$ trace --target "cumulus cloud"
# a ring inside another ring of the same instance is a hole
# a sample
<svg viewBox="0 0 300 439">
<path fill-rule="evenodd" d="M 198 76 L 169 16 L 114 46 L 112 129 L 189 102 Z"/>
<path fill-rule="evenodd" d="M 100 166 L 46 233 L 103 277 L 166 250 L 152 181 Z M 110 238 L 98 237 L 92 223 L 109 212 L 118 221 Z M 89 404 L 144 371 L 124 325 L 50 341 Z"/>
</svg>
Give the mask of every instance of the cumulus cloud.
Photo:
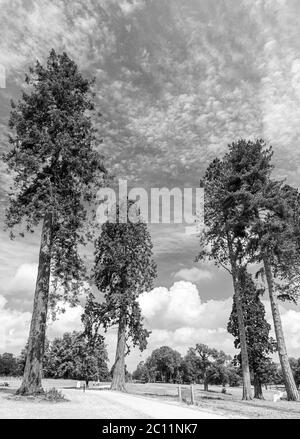
<svg viewBox="0 0 300 439">
<path fill-rule="evenodd" d="M 145 293 L 140 296 L 139 301 L 142 311 L 147 323 L 153 328 L 160 329 L 175 330 L 184 327 L 205 328 L 214 330 L 220 326 L 224 327 L 226 312 L 230 312 L 231 306 L 231 299 L 227 299 L 222 301 L 210 301 L 202 303 L 199 292 L 195 284 L 184 281 L 180 281 L 174 283 L 170 289 L 163 287 L 154 288 L 150 293 Z"/>
<path fill-rule="evenodd" d="M 30 320 L 31 318 L 31 313 L 14 310 L 10 309 L 6 307 L 7 301 L 3 296 L 0 296 L 0 323 L 1 321 L 0 330 L 0 350 L 3 352 L 8 352 L 19 353 L 24 346 L 28 337 Z"/>
<path fill-rule="evenodd" d="M 8 307 L 6 299 L 0 295 L 0 353 L 9 352 L 18 355 L 25 345 L 27 341 L 29 333 L 31 317 L 31 313 L 13 310 Z M 49 319 L 47 325 L 47 337 L 50 341 L 57 337 L 61 337 L 65 332 L 82 331 L 83 327 L 81 320 L 81 316 L 83 312 L 83 306 L 72 307 L 65 304 L 60 304 L 66 312 L 58 314 L 56 320 Z M 107 347 L 110 368 L 113 364 L 115 355 L 117 336 L 117 332 L 116 328 L 110 328 L 106 334 L 103 333 Z M 129 361 L 133 368 L 137 365 L 134 356 Z"/>
<path fill-rule="evenodd" d="M 81 317 L 84 311 L 82 306 L 71 307 L 67 304 L 62 304 L 64 312 L 58 314 L 56 320 L 48 322 L 47 330 L 48 338 L 52 339 L 56 337 L 60 337 L 63 333 L 68 332 L 77 331 L 81 331 L 83 328 L 81 320 Z"/>
<path fill-rule="evenodd" d="M 31 318 L 31 312 L 26 312 L 10 309 L 7 305 L 7 300 L 2 296 L 0 296 L 0 320 L 1 324 L 0 329 L 0 351 L 12 352 L 18 354 L 25 345 L 28 338 Z M 81 329 L 81 315 L 84 309 L 80 306 L 75 308 L 65 305 L 65 313 L 58 315 L 58 319 L 55 322 L 49 321 L 48 326 L 47 335 L 51 340 L 55 337 L 60 336 L 65 332 Z"/>
<path fill-rule="evenodd" d="M 180 281 L 182 282 L 177 282 L 169 289 L 162 287 L 154 288 L 150 293 L 145 293 L 140 296 L 139 301 L 144 317 L 151 327 L 164 329 L 175 328 L 190 324 L 192 325 L 199 321 L 201 311 L 200 306 L 200 300 L 198 291 L 195 285 L 189 282 Z"/>
<path fill-rule="evenodd" d="M 25 345 L 28 338 L 31 318 L 31 312 L 24 312 L 11 309 L 7 306 L 7 301 L 4 297 L 0 295 L 0 320 L 1 324 L 0 329 L 0 350 L 3 352 L 12 352 L 18 354 Z M 83 312 L 83 308 L 80 306 L 73 308 L 68 305 L 62 304 L 65 310 L 65 312 L 58 315 L 57 320 L 53 321 L 49 320 L 47 327 L 47 337 L 50 339 L 61 336 L 65 332 L 79 331 L 82 330 L 81 316 Z"/>
<path fill-rule="evenodd" d="M 232 303 L 231 299 L 202 302 L 197 287 L 193 283 L 184 281 L 174 282 L 174 285 L 169 289 L 162 287 L 155 288 L 151 292 L 142 294 L 139 299 L 140 304 L 147 327 L 151 328 L 152 332 L 149 341 L 148 351 L 165 344 L 177 349 L 184 354 L 189 347 L 193 346 L 197 343 L 207 343 L 216 348 L 225 350 L 226 352 L 233 353 L 233 340 L 226 330 L 227 322 L 231 311 Z"/>
<path fill-rule="evenodd" d="M 196 267 L 194 267 L 189 269 L 187 268 L 180 269 L 175 275 L 175 278 L 183 279 L 184 280 L 193 282 L 197 282 L 203 280 L 208 280 L 212 279 L 212 273 L 209 271 L 204 269 L 200 269 Z"/>
<path fill-rule="evenodd" d="M 300 357 L 300 312 L 293 310 L 287 310 L 282 316 L 282 322 L 284 331 L 286 336 L 286 340 L 288 348 L 288 351 L 291 356 Z"/>
<path fill-rule="evenodd" d="M 183 354 L 187 351 L 188 347 L 195 346 L 196 343 L 204 343 L 233 355 L 237 354 L 233 344 L 233 338 L 227 331 L 227 324 L 232 307 L 232 299 L 202 301 L 197 287 L 191 282 L 180 281 L 175 283 L 170 289 L 162 287 L 154 288 L 151 292 L 142 294 L 139 299 L 146 325 L 152 330 L 147 351 L 143 358 L 148 355 L 151 350 L 164 345 L 169 345 Z M 280 309 L 288 352 L 290 356 L 300 357 L 300 311 L 288 310 L 281 304 Z M 264 301 L 266 316 L 272 327 L 272 317 L 269 301 Z"/>
<path fill-rule="evenodd" d="M 181 281 L 176 283 L 169 289 L 162 287 L 155 288 L 148 293 L 142 294 L 139 299 L 146 327 L 152 331 L 148 343 L 147 349 L 141 354 L 138 349 L 133 349 L 126 361 L 130 370 L 134 370 L 138 362 L 150 355 L 152 350 L 164 345 L 167 345 L 177 350 L 184 355 L 189 347 L 194 346 L 198 343 L 203 343 L 232 355 L 236 354 L 232 336 L 227 332 L 226 328 L 232 305 L 232 299 L 202 301 L 197 287 L 190 282 Z M 31 313 L 13 310 L 9 308 L 4 297 L 0 295 L 0 319 L 1 323 L 0 336 L 0 352 L 11 352 L 18 354 L 25 345 L 29 332 Z M 75 308 L 65 305 L 65 313 L 59 314 L 57 320 L 48 322 L 47 336 L 50 340 L 61 335 L 65 332 L 82 330 L 81 316 L 83 312 L 82 305 Z M 287 310 L 280 304 L 280 309 L 287 347 L 289 356 L 300 357 L 300 311 Z M 115 327 L 110 329 L 105 335 L 109 358 L 109 365 L 113 365 L 115 355 L 117 336 L 117 331 Z M 269 301 L 264 301 L 268 321 L 272 324 L 272 319 Z M 278 361 L 276 354 L 273 358 Z"/>
<path fill-rule="evenodd" d="M 32 297 L 35 286 L 37 274 L 38 264 L 23 264 L 19 266 L 14 276 L 8 284 L 7 291 L 7 295 L 15 295 L 20 296 L 20 299 L 24 298 L 24 294 L 26 297 L 29 293 Z"/>
<path fill-rule="evenodd" d="M 282 324 L 288 353 L 291 358 L 293 356 L 297 358 L 300 357 L 300 312 L 292 309 L 286 309 L 283 304 L 279 303 L 279 309 L 281 316 Z M 270 303 L 265 300 L 263 301 L 266 311 L 266 317 L 267 321 L 271 324 L 272 330 L 272 335 L 274 339 L 276 339 L 275 334 Z"/>
<path fill-rule="evenodd" d="M 197 287 L 189 282 L 176 282 L 170 290 L 162 287 L 156 288 L 140 297 L 140 303 L 147 327 L 152 330 L 148 348 L 145 354 L 149 355 L 151 350 L 165 344 L 175 347 L 184 353 L 188 347 L 202 341 L 227 351 L 232 345 L 231 337 L 227 334 L 225 329 L 227 320 L 231 307 L 231 300 L 219 301 L 210 301 L 202 304 Z M 0 295 L 1 344 L 0 349 L 17 353 L 23 348 L 28 337 L 31 313 L 12 310 L 7 307 L 7 301 Z M 58 315 L 58 319 L 53 322 L 49 321 L 47 332 L 49 339 L 60 336 L 65 332 L 82 329 L 81 318 L 83 308 L 79 306 L 75 308 L 65 305 L 65 312 Z M 114 359 L 116 344 L 116 328 L 111 328 L 106 335 L 106 339 L 111 365 Z M 140 354 L 135 350 L 129 358 L 129 365 L 135 366 L 136 360 Z"/>
<path fill-rule="evenodd" d="M 7 247 L 4 243 L 2 248 L 3 252 L 0 258 L 0 262 L 4 262 L 5 265 L 0 268 L 0 295 L 2 294 L 6 299 L 10 308 L 22 311 L 31 311 L 33 302 L 37 272 L 37 263 L 19 263 L 22 259 L 26 261 L 26 256 L 31 255 L 31 247 L 26 247 L 25 242 L 17 248 L 19 249 L 18 254 L 15 254 L 15 246 L 8 243 Z M 8 261 L 11 261 L 10 265 L 8 267 Z"/>
</svg>

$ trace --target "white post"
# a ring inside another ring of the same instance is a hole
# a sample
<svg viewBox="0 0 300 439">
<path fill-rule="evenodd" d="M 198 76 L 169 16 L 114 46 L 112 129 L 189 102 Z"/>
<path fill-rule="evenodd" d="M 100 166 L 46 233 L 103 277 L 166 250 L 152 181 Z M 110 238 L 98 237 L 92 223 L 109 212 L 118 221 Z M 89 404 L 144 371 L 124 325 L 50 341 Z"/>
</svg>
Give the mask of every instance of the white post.
<svg viewBox="0 0 300 439">
<path fill-rule="evenodd" d="M 191 404 L 194 405 L 195 403 L 194 388 L 194 386 L 192 385 L 190 386 L 191 396 Z"/>
<path fill-rule="evenodd" d="M 178 396 L 179 402 L 182 402 L 182 392 L 181 385 L 179 385 L 178 388 Z"/>
</svg>

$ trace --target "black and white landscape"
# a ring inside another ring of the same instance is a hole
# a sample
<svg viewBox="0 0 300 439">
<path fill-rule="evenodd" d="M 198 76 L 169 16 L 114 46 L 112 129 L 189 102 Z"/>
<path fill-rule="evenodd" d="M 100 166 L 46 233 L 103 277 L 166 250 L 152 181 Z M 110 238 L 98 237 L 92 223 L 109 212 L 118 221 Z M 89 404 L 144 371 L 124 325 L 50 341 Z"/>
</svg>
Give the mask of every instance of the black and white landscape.
<svg viewBox="0 0 300 439">
<path fill-rule="evenodd" d="M 179 419 L 300 418 L 300 311 L 299 307 L 300 275 L 300 151 L 300 3 L 296 0 L 74 0 L 0 0 L 0 201 L 0 418 L 129 419 Z M 114 430 L 112 423 L 104 433 L 136 435 L 134 430 Z"/>
</svg>

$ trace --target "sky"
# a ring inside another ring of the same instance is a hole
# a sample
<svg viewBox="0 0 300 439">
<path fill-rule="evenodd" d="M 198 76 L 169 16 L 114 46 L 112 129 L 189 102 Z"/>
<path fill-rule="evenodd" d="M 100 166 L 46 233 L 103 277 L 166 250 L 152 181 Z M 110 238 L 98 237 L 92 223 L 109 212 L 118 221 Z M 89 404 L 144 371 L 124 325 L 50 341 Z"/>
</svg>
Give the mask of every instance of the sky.
<svg viewBox="0 0 300 439">
<path fill-rule="evenodd" d="M 118 178 L 127 179 L 130 186 L 147 188 L 198 187 L 200 178 L 209 162 L 226 151 L 227 144 L 241 137 L 253 139 L 262 136 L 274 149 L 274 175 L 300 187 L 300 150 L 298 146 L 300 131 L 300 4 L 298 0 L 116 0 L 51 0 L 0 0 L 0 70 L 6 73 L 6 88 L 0 88 L 0 153 L 8 150 L 7 129 L 11 98 L 17 99 L 22 91 L 26 70 L 38 59 L 43 63 L 52 47 L 59 52 L 66 51 L 77 63 L 86 77 L 96 77 L 95 87 L 97 114 L 95 120 L 106 164 Z M 169 345 L 183 353 L 198 342 L 204 342 L 234 355 L 233 341 L 226 329 L 232 303 L 232 285 L 228 274 L 212 265 L 195 263 L 198 247 L 197 236 L 184 234 L 184 224 L 149 225 L 154 245 L 154 254 L 158 267 L 158 276 L 153 290 L 140 298 L 146 326 L 152 330 L 147 351 L 142 356 L 135 350 L 127 361 L 131 369 L 155 347 Z M 18 353 L 25 343 L 28 334 L 37 266 L 40 231 L 29 237 L 11 242 L 1 225 L 0 238 L 0 350 Z M 290 356 L 300 356 L 300 308 L 282 303 L 281 310 Z M 67 330 L 80 329 L 81 308 L 67 310 L 58 322 L 49 324 L 48 337 L 54 337 Z M 10 181 L 0 161 L 0 220 L 2 224 Z M 109 356 L 113 360 L 115 345 L 115 333 L 112 329 L 107 337 Z M 267 295 L 265 301 L 268 318 L 270 317 Z"/>
</svg>

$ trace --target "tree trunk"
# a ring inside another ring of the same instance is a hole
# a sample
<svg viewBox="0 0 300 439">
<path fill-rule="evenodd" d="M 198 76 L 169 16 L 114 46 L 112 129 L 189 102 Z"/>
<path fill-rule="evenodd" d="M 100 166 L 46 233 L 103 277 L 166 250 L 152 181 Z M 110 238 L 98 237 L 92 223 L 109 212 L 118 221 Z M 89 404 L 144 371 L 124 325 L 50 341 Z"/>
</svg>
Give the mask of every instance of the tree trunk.
<svg viewBox="0 0 300 439">
<path fill-rule="evenodd" d="M 38 272 L 35 291 L 33 310 L 31 322 L 25 368 L 22 384 L 16 393 L 23 395 L 33 395 L 43 393 L 42 382 L 42 364 L 43 360 L 46 331 L 46 323 L 48 306 L 50 273 L 51 252 L 52 234 L 52 214 L 47 214 L 43 223 L 40 248 Z"/>
<path fill-rule="evenodd" d="M 204 382 L 204 391 L 208 391 L 208 381 L 205 377 Z"/>
<path fill-rule="evenodd" d="M 119 319 L 118 336 L 115 365 L 114 366 L 113 377 L 111 386 L 111 390 L 115 390 L 119 391 L 126 392 L 125 383 L 125 356 L 126 334 L 126 316 L 125 312 L 121 311 L 121 314 Z"/>
<path fill-rule="evenodd" d="M 233 284 L 234 290 L 234 299 L 236 307 L 237 312 L 239 333 L 241 352 L 241 359 L 243 386 L 243 400 L 252 400 L 252 394 L 250 372 L 248 355 L 247 346 L 246 334 L 244 322 L 244 318 L 241 299 L 240 284 L 238 273 L 238 269 L 236 265 L 236 261 L 234 257 L 232 245 L 229 236 L 228 238 L 228 245 L 231 264 Z"/>
<path fill-rule="evenodd" d="M 249 363 L 247 347 L 246 334 L 244 322 L 243 311 L 240 296 L 240 291 L 237 285 L 234 299 L 235 301 L 237 312 L 239 332 L 241 352 L 241 360 L 243 384 L 243 400 L 252 400 L 251 378 L 250 377 Z"/>
<path fill-rule="evenodd" d="M 263 395 L 261 382 L 259 378 L 255 372 L 254 374 L 254 397 L 255 399 L 259 399 L 263 400 L 264 399 Z"/>
<path fill-rule="evenodd" d="M 280 361 L 288 400 L 299 401 L 299 393 L 297 389 L 290 365 L 286 348 L 281 319 L 276 296 L 274 290 L 273 277 L 270 263 L 268 255 L 264 255 L 264 265 L 268 287 L 271 307 L 276 337 L 279 357 Z"/>
</svg>

